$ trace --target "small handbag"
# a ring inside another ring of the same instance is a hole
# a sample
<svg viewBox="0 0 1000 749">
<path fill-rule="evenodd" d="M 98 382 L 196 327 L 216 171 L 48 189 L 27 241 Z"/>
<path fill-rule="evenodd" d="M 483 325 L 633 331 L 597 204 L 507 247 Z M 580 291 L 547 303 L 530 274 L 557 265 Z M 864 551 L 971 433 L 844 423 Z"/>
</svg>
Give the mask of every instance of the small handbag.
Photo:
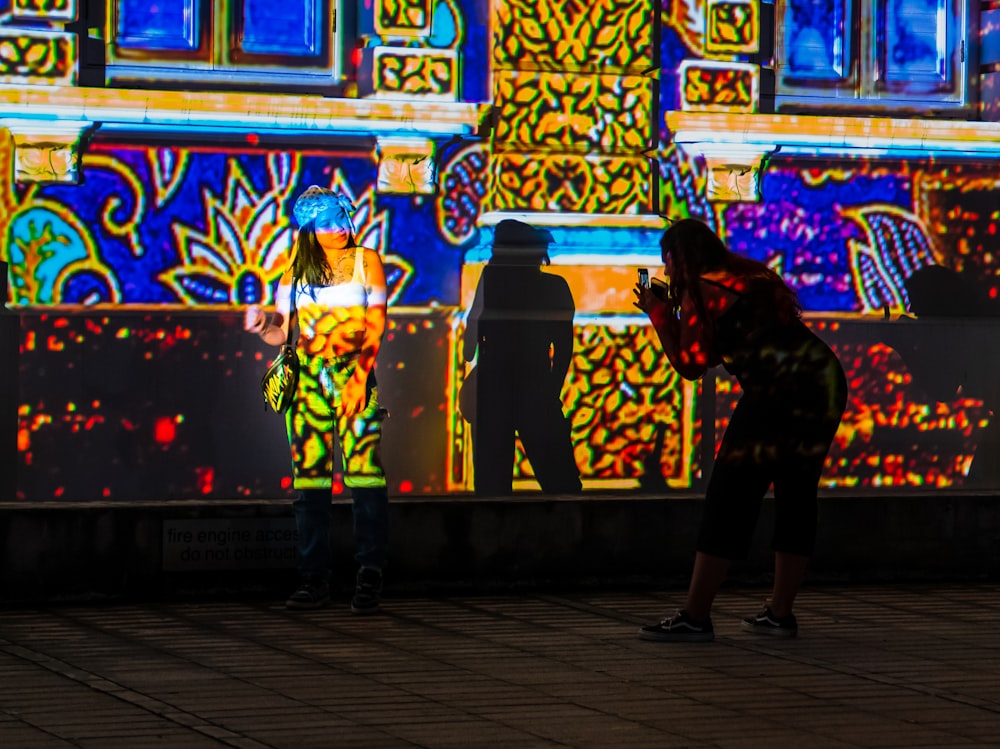
<svg viewBox="0 0 1000 749">
<path fill-rule="evenodd" d="M 463 418 L 471 424 L 474 420 L 475 416 L 478 385 L 477 367 L 474 365 L 466 375 L 459 389 L 458 398 L 459 410 Z"/>
<path fill-rule="evenodd" d="M 294 398 L 298 381 L 300 364 L 296 351 L 293 325 L 295 325 L 295 290 L 296 282 L 293 278 L 290 302 L 289 324 L 290 328 L 290 340 L 281 346 L 278 354 L 266 371 L 261 380 L 261 388 L 265 404 L 277 413 L 282 414 L 288 410 Z"/>
</svg>

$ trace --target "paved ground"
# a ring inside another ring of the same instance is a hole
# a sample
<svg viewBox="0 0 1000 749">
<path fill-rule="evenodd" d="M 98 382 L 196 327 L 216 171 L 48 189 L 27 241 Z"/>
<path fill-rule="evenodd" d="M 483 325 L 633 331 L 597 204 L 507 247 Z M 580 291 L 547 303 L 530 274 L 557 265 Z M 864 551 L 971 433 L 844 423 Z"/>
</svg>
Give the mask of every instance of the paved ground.
<svg viewBox="0 0 1000 749">
<path fill-rule="evenodd" d="M 636 639 L 637 626 L 675 608 L 680 593 L 628 592 L 389 598 L 383 617 L 352 618 L 343 602 L 319 612 L 293 613 L 269 602 L 80 605 L 0 611 L 0 748 L 15 749 L 50 747 L 138 748 L 267 747 L 407 748 L 676 747 L 1000 747 L 1000 584 L 809 588 L 797 608 L 803 633 L 797 641 L 776 641 L 741 633 L 738 618 L 757 609 L 762 590 L 727 589 L 714 612 L 718 640 L 707 644 L 653 644 Z"/>
</svg>

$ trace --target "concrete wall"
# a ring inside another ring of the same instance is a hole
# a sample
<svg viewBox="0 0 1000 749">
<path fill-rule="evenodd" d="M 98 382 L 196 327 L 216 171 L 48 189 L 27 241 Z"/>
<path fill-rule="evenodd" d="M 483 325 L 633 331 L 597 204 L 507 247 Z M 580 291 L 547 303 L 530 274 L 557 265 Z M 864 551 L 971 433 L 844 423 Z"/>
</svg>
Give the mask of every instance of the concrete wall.
<svg viewBox="0 0 1000 749">
<path fill-rule="evenodd" d="M 0 507 L 0 600 L 6 603 L 83 598 L 155 598 L 209 595 L 283 595 L 295 581 L 291 511 L 287 501 L 231 503 L 6 504 Z M 686 496 L 665 498 L 606 497 L 545 499 L 530 497 L 501 500 L 407 500 L 392 503 L 392 551 L 387 585 L 398 590 L 465 589 L 646 585 L 672 587 L 686 584 L 702 500 Z M 858 581 L 997 578 L 1000 574 L 1000 497 L 970 495 L 874 497 L 829 496 L 822 498 L 820 532 L 810 580 Z M 263 528 L 281 531 L 284 541 L 270 544 L 276 558 L 265 564 L 246 560 L 228 563 L 179 561 L 178 547 L 164 538 L 165 529 Z M 766 501 L 750 559 L 734 565 L 733 580 L 764 583 L 772 565 L 768 548 L 772 505 Z M 342 501 L 334 504 L 335 581 L 346 588 L 353 577 L 350 505 Z"/>
</svg>

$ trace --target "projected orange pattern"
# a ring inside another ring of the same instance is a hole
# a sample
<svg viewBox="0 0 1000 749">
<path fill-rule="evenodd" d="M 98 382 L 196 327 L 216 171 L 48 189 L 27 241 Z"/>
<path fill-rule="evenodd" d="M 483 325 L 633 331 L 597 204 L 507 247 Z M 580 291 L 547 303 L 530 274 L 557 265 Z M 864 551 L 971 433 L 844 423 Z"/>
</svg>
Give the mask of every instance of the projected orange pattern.
<svg viewBox="0 0 1000 749">
<path fill-rule="evenodd" d="M 65 19 L 72 20 L 75 14 L 77 0 L 14 0 L 13 7 L 13 16 L 18 17 L 25 17 L 55 19 Z"/>
<path fill-rule="evenodd" d="M 649 326 L 636 324 L 621 328 L 596 325 L 577 326 L 575 330 L 574 354 L 563 391 L 564 412 L 570 418 L 575 457 L 585 488 L 631 489 L 662 482 L 674 488 L 688 488 L 700 469 L 700 420 L 697 407 L 699 385 L 683 380 L 672 370 L 654 342 L 655 334 Z M 519 442 L 515 454 L 515 481 L 532 479 L 532 469 Z M 652 453 L 659 444 L 659 453 Z"/>
<path fill-rule="evenodd" d="M 2 39 L 4 49 L 0 55 L 0 83 L 59 84 L 75 84 L 75 74 L 76 44 L 74 35 L 55 36 L 50 33 L 43 34 L 27 30 L 16 36 L 5 34 Z"/>
<path fill-rule="evenodd" d="M 756 52 L 758 48 L 759 30 L 759 12 L 757 3 L 744 0 L 737 2 L 709 2 L 706 11 L 706 30 L 705 47 L 708 52 L 734 54 Z"/>
<path fill-rule="evenodd" d="M 494 135 L 494 147 L 521 143 L 561 149 L 635 152 L 637 148 L 651 146 L 653 135 L 652 109 L 654 81 L 643 76 L 581 75 L 523 72 L 498 74 L 495 95 L 499 112 L 498 125 Z"/>
<path fill-rule="evenodd" d="M 620 157 L 597 159 L 566 154 L 543 156 L 520 154 L 499 154 L 493 158 L 494 178 L 490 195 L 490 211 L 559 211 L 589 213 L 609 213 L 631 215 L 643 212 L 649 207 L 653 177 L 649 159 Z"/>
<path fill-rule="evenodd" d="M 957 398 L 949 403 L 930 400 L 917 388 L 911 387 L 910 375 L 901 359 L 893 350 L 882 344 L 847 344 L 834 347 L 847 375 L 850 389 L 848 405 L 824 470 L 823 485 L 829 487 L 916 487 L 943 488 L 962 485 L 976 450 L 977 439 L 992 417 L 982 401 L 971 398 Z M 715 431 L 717 449 L 741 391 L 735 379 L 718 370 Z"/>
<path fill-rule="evenodd" d="M 439 50 L 431 51 L 384 47 L 377 50 L 375 67 L 373 72 L 375 90 L 384 95 L 400 94 L 410 96 L 426 96 L 457 98 L 457 82 L 458 58 L 453 50 Z"/>
<path fill-rule="evenodd" d="M 682 96 L 685 107 L 693 109 L 702 108 L 718 108 L 737 111 L 754 111 L 756 106 L 754 71 L 747 67 L 720 67 L 705 65 L 691 64 L 686 67 L 682 83 Z"/>
<path fill-rule="evenodd" d="M 430 8 L 430 0 L 381 0 L 377 4 L 378 24 L 380 31 L 399 33 L 403 31 L 418 32 L 425 29 L 429 24 Z"/>
<path fill-rule="evenodd" d="M 649 0 L 592 0 L 583 4 L 577 0 L 552 0 L 543 4 L 530 0 L 504 0 L 498 3 L 495 18 L 493 53 L 495 63 L 500 67 L 517 67 L 530 59 L 528 64 L 544 70 L 585 69 L 649 70 L 655 66 L 653 55 L 653 3 Z"/>
</svg>

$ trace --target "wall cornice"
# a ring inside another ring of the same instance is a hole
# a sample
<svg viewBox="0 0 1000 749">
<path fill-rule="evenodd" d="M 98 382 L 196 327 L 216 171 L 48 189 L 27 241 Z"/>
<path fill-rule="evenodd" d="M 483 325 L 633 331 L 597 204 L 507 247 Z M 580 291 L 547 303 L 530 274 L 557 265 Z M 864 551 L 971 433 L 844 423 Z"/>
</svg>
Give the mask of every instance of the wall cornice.
<svg viewBox="0 0 1000 749">
<path fill-rule="evenodd" d="M 230 131 L 286 134 L 290 136 L 327 135 L 357 135 L 374 136 L 394 134 L 445 135 L 474 135 L 489 110 L 489 104 L 332 98 L 310 95 L 260 94 L 241 92 L 174 91 L 56 86 L 33 87 L 0 86 L 0 109 L 5 119 L 88 122 L 100 125 L 102 130 L 163 131 Z"/>
</svg>

